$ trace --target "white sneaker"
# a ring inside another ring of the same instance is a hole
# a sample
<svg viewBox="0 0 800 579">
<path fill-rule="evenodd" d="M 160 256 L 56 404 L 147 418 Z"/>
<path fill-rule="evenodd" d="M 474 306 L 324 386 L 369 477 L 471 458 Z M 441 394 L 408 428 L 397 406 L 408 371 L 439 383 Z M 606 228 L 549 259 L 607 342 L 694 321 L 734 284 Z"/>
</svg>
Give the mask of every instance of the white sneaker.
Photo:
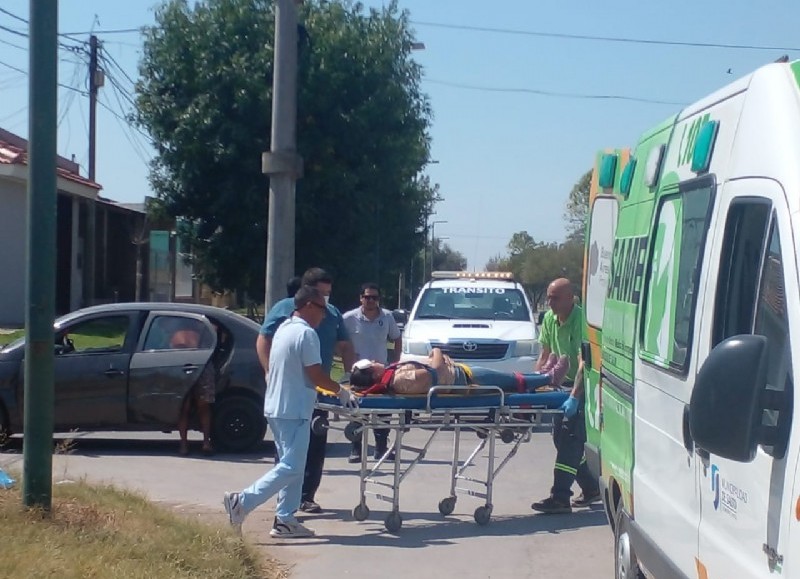
<svg viewBox="0 0 800 579">
<path fill-rule="evenodd" d="M 276 517 L 273 524 L 273 527 L 270 532 L 270 536 L 278 538 L 302 538 L 315 536 L 315 530 L 308 528 L 296 521 L 290 521 L 284 522 Z"/>
<path fill-rule="evenodd" d="M 223 500 L 223 504 L 228 515 L 230 523 L 234 530 L 241 534 L 241 527 L 246 515 L 242 506 L 240 493 L 236 492 L 225 492 Z"/>
</svg>

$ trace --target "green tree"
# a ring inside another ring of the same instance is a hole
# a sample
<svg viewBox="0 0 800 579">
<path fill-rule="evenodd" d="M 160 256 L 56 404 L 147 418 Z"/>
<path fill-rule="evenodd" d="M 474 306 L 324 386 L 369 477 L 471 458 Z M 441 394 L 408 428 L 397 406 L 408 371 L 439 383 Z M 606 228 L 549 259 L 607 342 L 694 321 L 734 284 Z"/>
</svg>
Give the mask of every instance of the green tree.
<svg viewBox="0 0 800 579">
<path fill-rule="evenodd" d="M 357 284 L 367 279 L 387 282 L 406 269 L 423 245 L 422 224 L 437 199 L 436 189 L 421 173 L 429 157 L 430 106 L 420 87 L 421 69 L 410 57 L 414 38 L 405 12 L 399 11 L 395 0 L 383 9 L 364 12 L 361 4 L 308 0 L 301 9 L 302 30 L 298 69 L 298 149 L 305 162 L 305 175 L 297 184 L 296 263 L 298 273 L 313 264 L 329 268 L 337 277 L 337 295 L 355 295 Z M 274 13 L 272 0 L 167 0 L 156 9 L 156 25 L 146 30 L 138 84 L 136 121 L 152 135 L 157 153 L 151 169 L 151 183 L 165 211 L 189 224 L 178 232 L 192 248 L 196 270 L 213 288 L 245 289 L 259 296 L 264 288 L 268 181 L 260 172 L 260 154 L 269 148 Z"/>
<path fill-rule="evenodd" d="M 581 176 L 577 183 L 573 186 L 566 203 L 564 218 L 567 222 L 568 240 L 577 242 L 582 245 L 585 238 L 585 233 L 589 211 L 589 193 L 592 175 L 592 169 Z"/>
<path fill-rule="evenodd" d="M 443 243 L 442 240 L 437 238 L 435 241 L 435 250 L 432 258 L 434 271 L 438 270 L 447 271 L 462 271 L 466 269 L 467 265 L 467 260 L 464 255 L 450 247 L 448 243 Z"/>
</svg>

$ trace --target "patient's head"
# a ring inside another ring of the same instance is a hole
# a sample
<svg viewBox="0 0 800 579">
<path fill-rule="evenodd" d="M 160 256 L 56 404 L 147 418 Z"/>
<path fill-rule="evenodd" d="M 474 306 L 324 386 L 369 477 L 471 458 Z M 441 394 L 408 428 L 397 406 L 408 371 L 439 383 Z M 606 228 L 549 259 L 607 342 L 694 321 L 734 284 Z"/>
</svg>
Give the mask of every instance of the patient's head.
<svg viewBox="0 0 800 579">
<path fill-rule="evenodd" d="M 365 390 L 378 383 L 385 369 L 384 365 L 367 359 L 363 359 L 355 363 L 352 368 L 350 379 L 350 384 L 353 390 L 358 391 Z"/>
</svg>

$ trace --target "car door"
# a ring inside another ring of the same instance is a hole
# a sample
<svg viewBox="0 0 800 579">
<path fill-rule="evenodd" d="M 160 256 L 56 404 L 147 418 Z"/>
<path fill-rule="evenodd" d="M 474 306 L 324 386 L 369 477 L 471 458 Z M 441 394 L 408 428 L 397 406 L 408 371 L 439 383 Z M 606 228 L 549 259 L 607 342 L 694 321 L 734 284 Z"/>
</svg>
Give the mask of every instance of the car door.
<svg viewBox="0 0 800 579">
<path fill-rule="evenodd" d="M 204 315 L 167 311 L 152 311 L 146 320 L 136 349 L 131 360 L 129 398 L 129 418 L 133 424 L 156 424 L 174 426 L 177 422 L 182 402 L 208 363 L 216 346 L 216 330 Z"/>
<path fill-rule="evenodd" d="M 127 312 L 88 315 L 72 321 L 59 328 L 55 333 L 56 351 L 54 362 L 54 426 L 56 430 L 121 427 L 125 425 L 128 378 L 128 366 L 135 343 L 132 314 Z"/>
<path fill-rule="evenodd" d="M 772 577 L 785 572 L 783 560 L 789 553 L 789 524 L 796 510 L 792 498 L 798 453 L 797 436 L 790 440 L 795 369 L 792 353 L 800 343 L 796 328 L 788 322 L 800 318 L 800 305 L 797 292 L 797 268 L 788 207 L 783 189 L 775 181 L 764 179 L 743 179 L 726 184 L 720 203 L 720 226 L 716 227 L 714 244 L 719 248 L 714 274 L 709 276 L 708 296 L 715 296 L 712 315 L 704 325 L 699 355 L 701 362 L 716 344 L 729 337 L 741 334 L 759 334 L 767 337 L 767 385 L 773 408 L 765 412 L 762 424 L 775 433 L 771 444 L 760 444 L 754 461 L 746 463 L 725 459 L 698 449 L 701 511 L 698 548 L 698 568 L 703 567 L 708 578 L 745 577 Z"/>
<path fill-rule="evenodd" d="M 712 176 L 681 183 L 679 188 L 666 191 L 659 197 L 650 244 L 650 255 L 645 267 L 645 284 L 639 324 L 638 355 L 635 360 L 634 405 L 634 435 L 635 462 L 633 472 L 633 505 L 635 522 L 642 530 L 648 545 L 637 545 L 636 551 L 645 566 L 651 569 L 666 564 L 671 566 L 670 574 L 694 577 L 700 509 L 695 455 L 688 438 L 688 408 L 696 365 L 696 333 L 700 328 L 694 322 L 703 306 L 698 301 L 698 288 L 702 287 L 708 260 L 705 240 L 710 224 L 715 187 Z"/>
</svg>

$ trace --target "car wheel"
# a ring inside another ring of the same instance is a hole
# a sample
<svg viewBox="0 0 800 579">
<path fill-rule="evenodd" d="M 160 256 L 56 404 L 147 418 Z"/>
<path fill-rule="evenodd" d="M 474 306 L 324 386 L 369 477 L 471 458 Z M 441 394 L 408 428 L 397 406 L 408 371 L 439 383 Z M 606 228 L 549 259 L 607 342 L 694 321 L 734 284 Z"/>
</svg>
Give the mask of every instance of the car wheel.
<svg viewBox="0 0 800 579">
<path fill-rule="evenodd" d="M 630 523 L 620 503 L 616 517 L 615 532 L 615 577 L 618 579 L 645 579 L 644 575 L 640 569 L 630 539 Z"/>
<path fill-rule="evenodd" d="M 0 448 L 6 445 L 9 441 L 11 431 L 6 411 L 1 402 L 0 405 Z"/>
<path fill-rule="evenodd" d="M 241 452 L 253 449 L 263 441 L 266 432 L 267 424 L 260 404 L 249 397 L 233 395 L 219 400 L 214 407 L 212 437 L 215 446 L 220 449 L 235 452 Z"/>
</svg>

